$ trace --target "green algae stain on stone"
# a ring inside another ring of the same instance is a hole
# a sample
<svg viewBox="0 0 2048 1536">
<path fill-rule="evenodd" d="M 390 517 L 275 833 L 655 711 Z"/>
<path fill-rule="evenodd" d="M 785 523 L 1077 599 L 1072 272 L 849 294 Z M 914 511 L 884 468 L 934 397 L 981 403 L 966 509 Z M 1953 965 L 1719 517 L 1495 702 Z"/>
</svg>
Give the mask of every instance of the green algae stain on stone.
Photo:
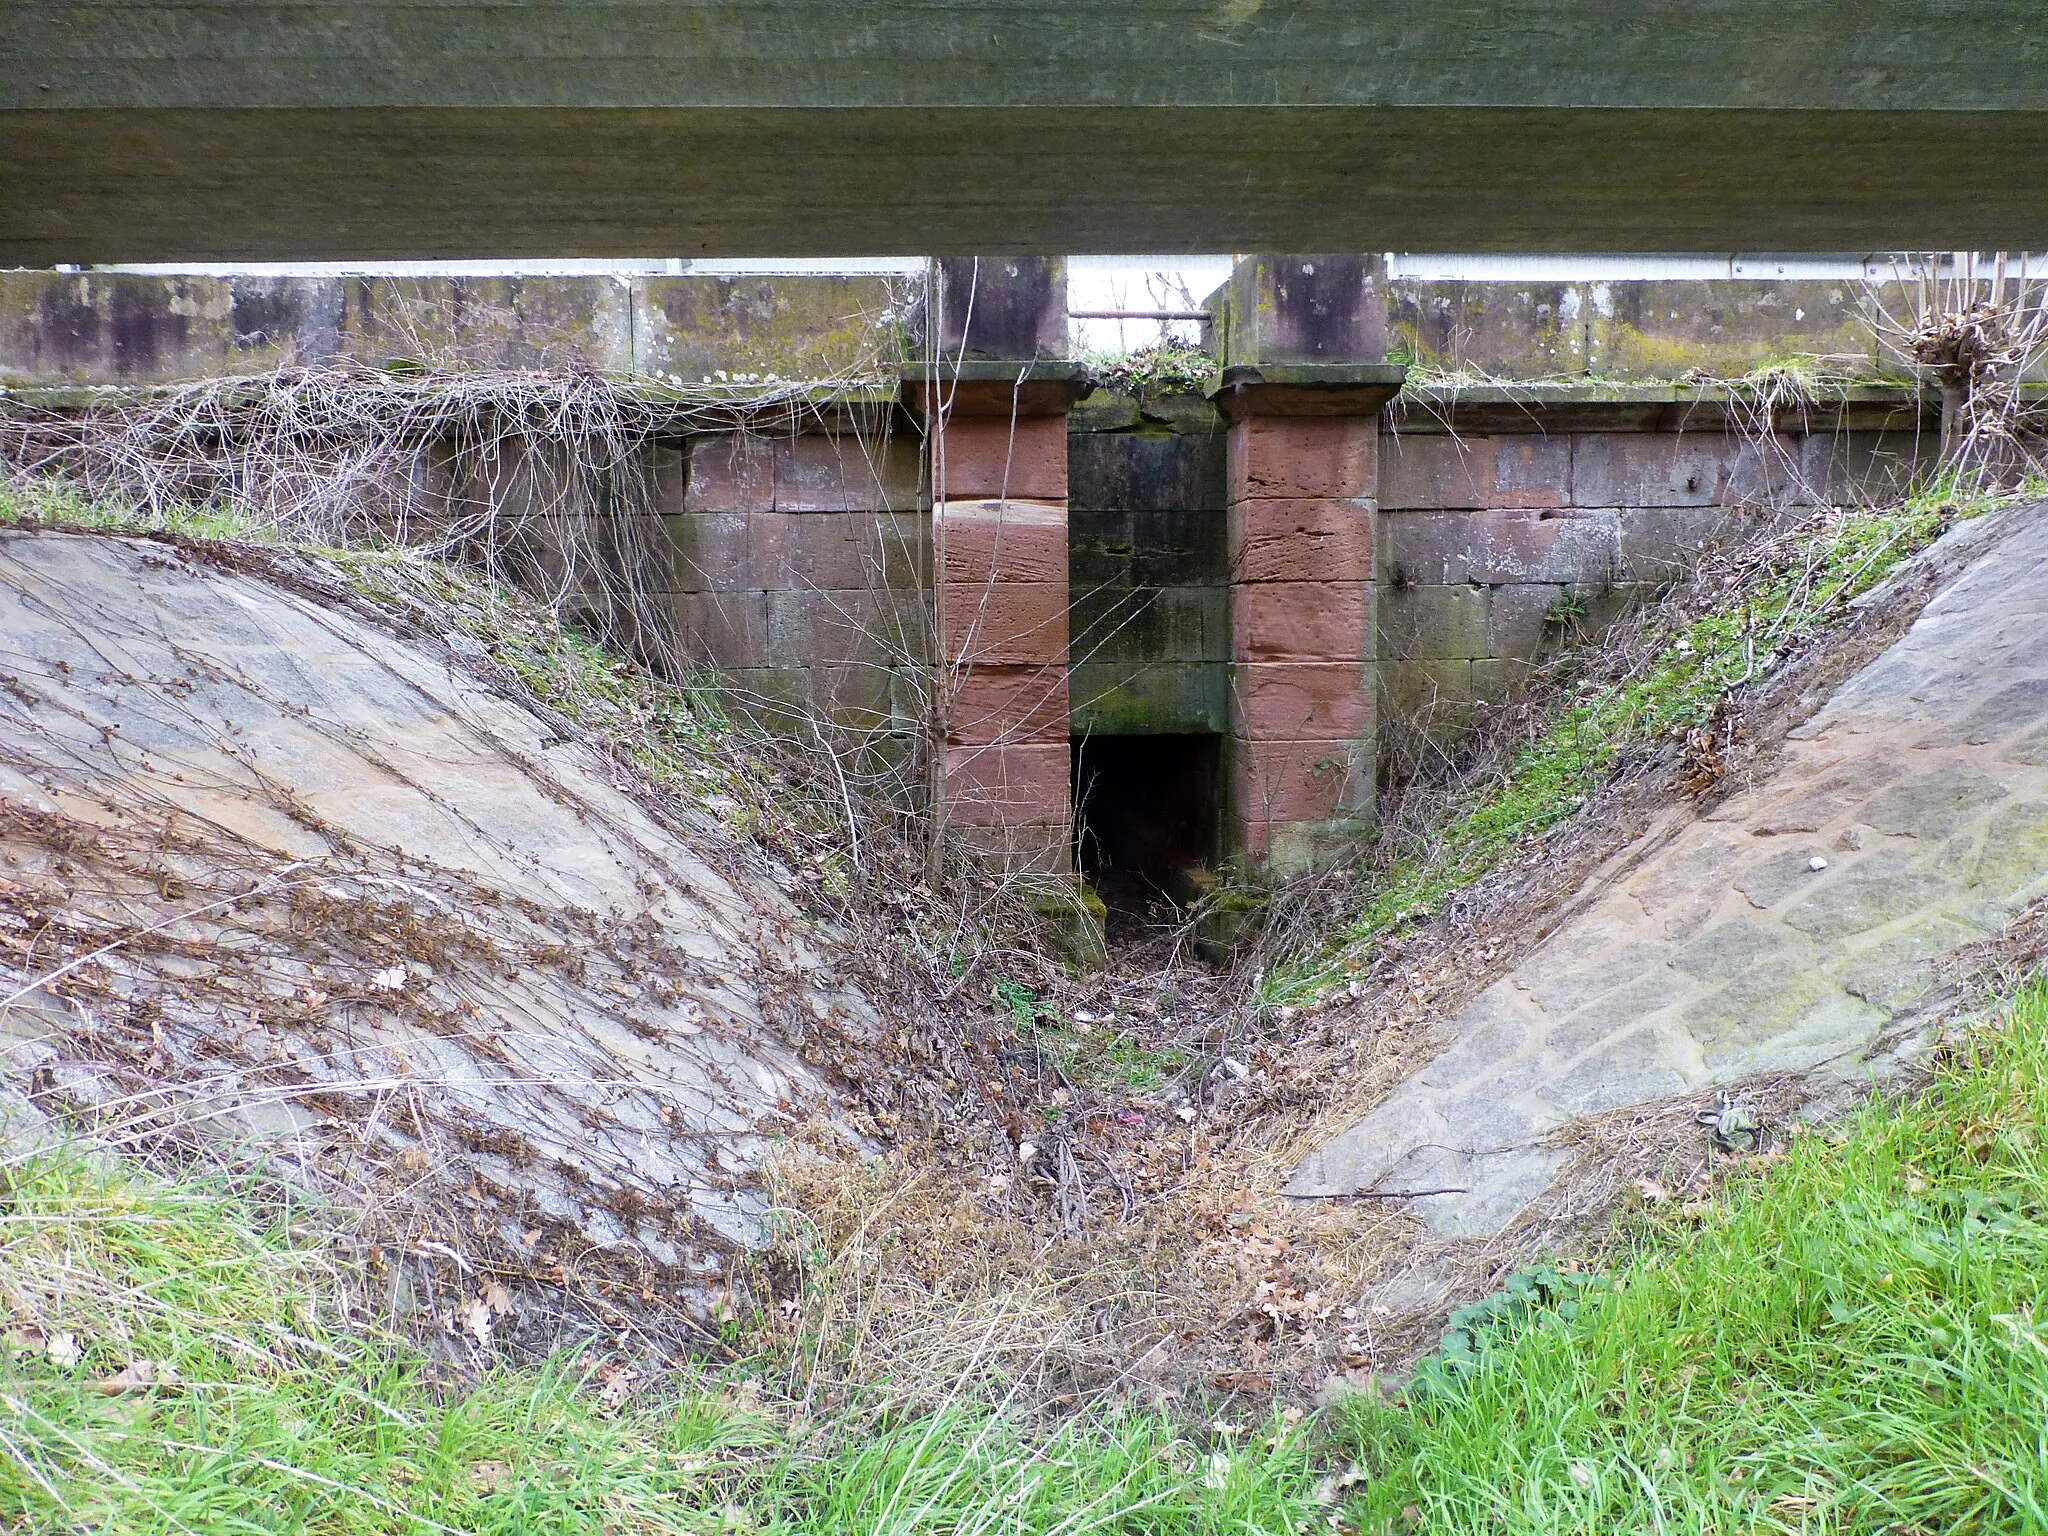
<svg viewBox="0 0 2048 1536">
<path fill-rule="evenodd" d="M 1882 834 L 1940 840 L 1954 832 L 1976 809 L 2005 798 L 2009 791 L 1998 781 L 1967 765 L 1949 765 L 1938 771 L 1913 776 L 1882 792 L 1871 801 L 1859 819 Z"/>
</svg>

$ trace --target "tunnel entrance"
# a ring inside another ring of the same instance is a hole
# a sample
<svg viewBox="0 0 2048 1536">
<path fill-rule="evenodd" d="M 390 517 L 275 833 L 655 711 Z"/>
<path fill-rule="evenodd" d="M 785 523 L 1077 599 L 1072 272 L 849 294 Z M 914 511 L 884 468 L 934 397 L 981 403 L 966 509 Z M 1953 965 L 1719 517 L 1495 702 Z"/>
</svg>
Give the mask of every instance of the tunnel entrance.
<svg viewBox="0 0 2048 1536">
<path fill-rule="evenodd" d="M 1077 864 L 1106 905 L 1111 938 L 1126 937 L 1178 919 L 1180 909 L 1202 893 L 1217 855 L 1221 738 L 1213 734 L 1166 734 L 1158 735 L 1094 735 L 1072 739 Z"/>
</svg>

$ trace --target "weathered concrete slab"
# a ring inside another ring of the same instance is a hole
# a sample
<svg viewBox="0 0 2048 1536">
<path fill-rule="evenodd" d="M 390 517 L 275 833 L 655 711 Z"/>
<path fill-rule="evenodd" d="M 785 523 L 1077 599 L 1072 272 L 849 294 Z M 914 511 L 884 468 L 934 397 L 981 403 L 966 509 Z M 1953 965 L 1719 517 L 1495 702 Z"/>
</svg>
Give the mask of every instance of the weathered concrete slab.
<svg viewBox="0 0 2048 1536">
<path fill-rule="evenodd" d="M 1884 1069 L 1892 1041 L 1912 1039 L 1917 1015 L 1938 992 L 1932 962 L 1947 951 L 1988 934 L 2048 887 L 2048 660 L 2038 640 L 2048 608 L 2048 518 L 2035 506 L 1951 533 L 1949 549 L 1980 550 L 1894 647 L 1850 681 L 1791 739 L 1775 772 L 1614 875 L 1611 887 L 1448 1025 L 1453 1043 L 1356 1125 L 1305 1159 L 1287 1187 L 1296 1196 L 1399 1195 L 1443 1234 L 1496 1232 L 1543 1190 L 1563 1157 L 1542 1139 L 1570 1118 L 1781 1070 L 1858 1078 Z"/>
<path fill-rule="evenodd" d="M 74 1110 L 162 1137 L 255 1138 L 285 1171 L 374 1191 L 445 1225 L 451 1195 L 514 1254 L 530 1228 L 564 1229 L 608 1252 L 715 1275 L 721 1253 L 755 1240 L 766 1200 L 753 1174 L 767 1146 L 828 1100 L 815 1060 L 823 1037 L 873 1038 L 876 1014 L 811 941 L 768 867 L 687 803 L 657 815 L 605 757 L 507 696 L 469 665 L 484 649 L 467 636 L 405 640 L 364 617 L 244 573 L 190 564 L 166 546 L 81 535 L 0 533 L 0 1002 L 97 934 L 117 942 L 49 988 L 67 1000 L 29 1013 L 0 1006 L 0 1078 Z"/>
<path fill-rule="evenodd" d="M 904 304 L 888 278 L 819 275 L 645 277 L 513 276 L 353 277 L 159 275 L 0 270 L 0 383 L 28 386 L 150 384 L 261 374 L 275 368 L 352 360 L 378 367 L 396 360 L 472 367 L 629 372 L 687 385 L 727 380 L 822 380 L 895 368 L 900 340 L 894 321 Z M 0 192 L 0 233 L 14 212 Z"/>
<path fill-rule="evenodd" d="M 2034 172 L 2048 146 L 2048 41 L 2024 0 L 1891 0 L 1878 23 L 1849 3 L 1526 0 L 1504 5 L 1180 0 L 1094 8 L 1026 0 L 817 0 L 466 4 L 89 4 L 31 0 L 10 6 L 0 66 L 0 260 L 32 264 L 189 257 L 770 254 L 1216 249 L 1844 250 L 2048 245 L 2048 206 Z"/>
</svg>

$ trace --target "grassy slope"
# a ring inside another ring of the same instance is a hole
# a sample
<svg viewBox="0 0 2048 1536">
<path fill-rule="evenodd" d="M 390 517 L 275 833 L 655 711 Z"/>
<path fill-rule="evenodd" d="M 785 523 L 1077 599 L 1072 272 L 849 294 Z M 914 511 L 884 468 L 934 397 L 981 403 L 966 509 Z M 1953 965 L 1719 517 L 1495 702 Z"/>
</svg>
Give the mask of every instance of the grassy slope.
<svg viewBox="0 0 2048 1536">
<path fill-rule="evenodd" d="M 1488 1340 L 1470 1373 L 1421 1372 L 1409 1414 L 1361 1415 L 1356 1425 L 1384 1482 L 1374 1497 L 1382 1507 L 1411 1504 L 1428 1531 L 1459 1532 L 2048 1531 L 2048 1190 L 2048 985 L 2037 980 L 1908 1102 L 1872 1104 L 1832 1135 L 1795 1137 L 1782 1160 L 1745 1178 L 1722 1199 L 1688 1212 L 1654 1208 L 1639 1253 L 1608 1290 L 1584 1297 L 1569 1322 L 1558 1315 Z"/>
<path fill-rule="evenodd" d="M 45 1155 L 15 1161 L 0 1177 L 0 1283 L 13 1331 L 0 1379 L 0 1528 L 43 1531 L 232 1532 L 468 1531 L 541 1534 L 754 1530 L 797 1532 L 1286 1532 L 1314 1514 L 1311 1431 L 1274 1426 L 1219 1453 L 1155 1417 L 1106 1411 L 1075 1419 L 1048 1436 L 965 1402 L 914 1422 L 851 1414 L 810 1425 L 708 1382 L 613 1406 L 581 1361 L 494 1370 L 463 1387 L 412 1347 L 351 1329 L 313 1213 L 268 1207 L 228 1187 L 102 1168 L 79 1156 Z M 100 1389 L 143 1360 L 175 1385 L 117 1396 Z"/>
<path fill-rule="evenodd" d="M 41 1531 L 232 1532 L 447 1530 L 502 1532 L 1296 1533 L 1339 1512 L 1350 1529 L 1457 1533 L 2048 1530 L 2048 1333 L 2038 1321 L 2048 1276 L 2048 984 L 2034 983 L 1910 1100 L 1873 1104 L 1830 1136 L 1795 1137 L 1781 1161 L 1751 1165 L 1715 1200 L 1649 1209 L 1636 1255 L 1575 1310 L 1481 1334 L 1476 1367 L 1421 1370 L 1409 1404 L 1250 1426 L 1231 1437 L 1103 1403 L 1047 1434 L 968 1401 L 914 1422 L 849 1411 L 812 1422 L 716 1382 L 685 1383 L 613 1408 L 583 1361 L 495 1370 L 460 1388 L 408 1344 L 365 1336 L 340 1305 L 347 1285 L 320 1242 L 316 1212 L 278 1208 L 225 1186 L 108 1170 L 64 1154 L 16 1159 L 0 1177 L 0 1288 L 14 1333 L 0 1371 L 0 1526 Z M 137 1360 L 176 1370 L 174 1388 L 117 1396 L 96 1389 Z M 1315 1502 L 1318 1476 L 1355 1455 L 1363 1471 L 1338 1511 Z"/>
</svg>

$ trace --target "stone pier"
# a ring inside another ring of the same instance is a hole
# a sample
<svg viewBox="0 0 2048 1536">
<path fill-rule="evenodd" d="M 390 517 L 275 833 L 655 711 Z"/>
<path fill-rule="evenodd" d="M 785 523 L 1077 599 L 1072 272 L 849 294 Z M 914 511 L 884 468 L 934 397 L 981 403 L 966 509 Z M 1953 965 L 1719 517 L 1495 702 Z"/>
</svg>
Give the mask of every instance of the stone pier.
<svg viewBox="0 0 2048 1536">
<path fill-rule="evenodd" d="M 1332 844 L 1371 819 L 1374 784 L 1375 639 L 1374 525 L 1379 412 L 1400 386 L 1404 369 L 1386 364 L 1386 314 L 1377 258 L 1354 255 L 1261 256 L 1240 264 L 1224 297 L 1219 323 L 1224 365 L 1212 398 L 1229 422 L 1227 483 L 1232 659 L 1229 759 L 1231 841 L 1249 862 L 1277 873 L 1298 873 L 1324 860 Z"/>
<path fill-rule="evenodd" d="M 963 258 L 936 262 L 930 301 L 938 361 L 909 369 L 910 395 L 927 428 L 931 465 L 936 657 L 933 679 L 940 804 L 949 830 L 1017 872 L 1065 874 L 1072 862 L 1068 665 L 1068 409 L 1086 389 L 1085 370 L 1061 359 L 1066 340 L 1064 263 L 1046 258 Z"/>
</svg>

